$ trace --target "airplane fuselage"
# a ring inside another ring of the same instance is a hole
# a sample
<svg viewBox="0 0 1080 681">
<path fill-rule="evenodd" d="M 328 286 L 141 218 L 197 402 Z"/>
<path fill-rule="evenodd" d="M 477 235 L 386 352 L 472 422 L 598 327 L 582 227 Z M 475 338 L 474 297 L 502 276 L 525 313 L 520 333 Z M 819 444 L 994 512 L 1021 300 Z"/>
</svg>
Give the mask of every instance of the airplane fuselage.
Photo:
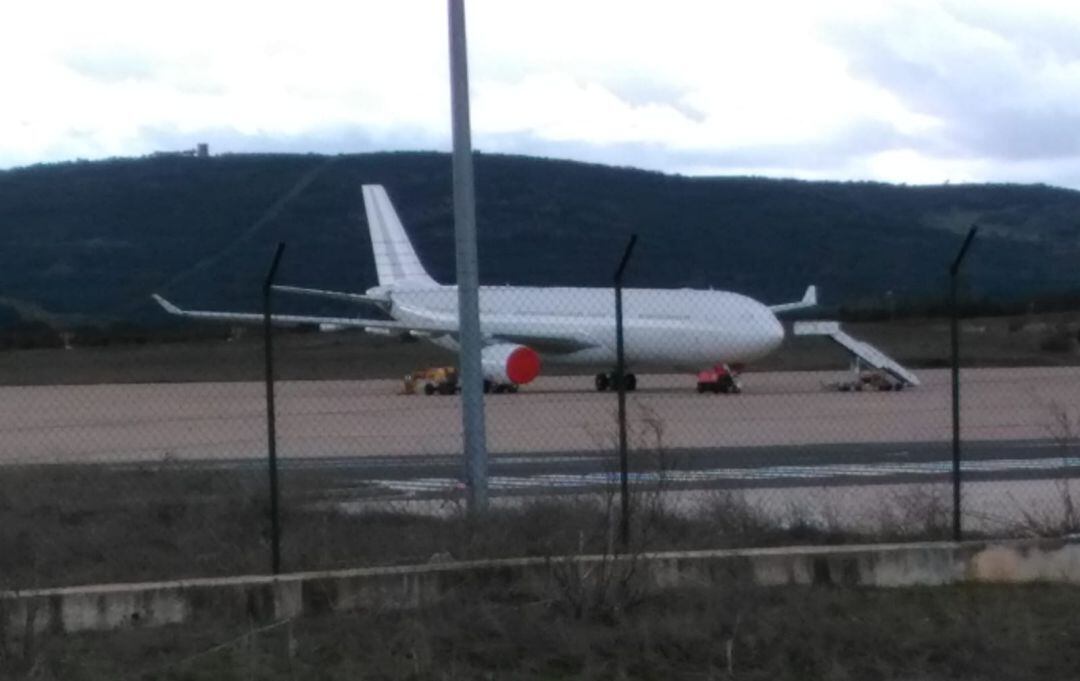
<svg viewBox="0 0 1080 681">
<path fill-rule="evenodd" d="M 649 289 L 624 289 L 623 296 L 625 350 L 628 363 L 639 369 L 652 365 L 704 366 L 722 362 L 739 363 L 751 362 L 774 351 L 784 339 L 784 329 L 770 308 L 747 296 L 725 291 Z M 533 347 L 546 361 L 569 364 L 612 365 L 616 357 L 615 296 L 613 288 L 531 287 L 499 287 L 481 287 L 479 297 L 482 335 L 491 342 L 529 336 L 561 336 L 588 339 L 589 347 Z M 408 324 L 425 325 L 434 323 L 457 324 L 458 295 L 456 286 L 411 288 L 394 286 L 384 290 L 393 317 Z M 428 339 L 446 349 L 457 350 L 454 335 L 432 335 Z"/>
</svg>

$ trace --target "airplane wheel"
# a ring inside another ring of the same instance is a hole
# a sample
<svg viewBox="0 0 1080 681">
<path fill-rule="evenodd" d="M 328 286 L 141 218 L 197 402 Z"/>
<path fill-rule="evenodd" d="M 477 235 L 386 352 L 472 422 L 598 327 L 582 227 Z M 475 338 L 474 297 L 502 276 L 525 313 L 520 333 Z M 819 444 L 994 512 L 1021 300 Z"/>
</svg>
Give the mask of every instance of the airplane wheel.
<svg viewBox="0 0 1080 681">
<path fill-rule="evenodd" d="M 595 386 L 597 391 L 602 392 L 606 391 L 610 386 L 610 382 L 607 375 L 603 373 L 598 373 L 595 378 Z"/>
<path fill-rule="evenodd" d="M 424 391 L 425 395 L 435 395 L 436 389 L 434 385 L 430 383 L 426 383 L 424 387 Z"/>
</svg>

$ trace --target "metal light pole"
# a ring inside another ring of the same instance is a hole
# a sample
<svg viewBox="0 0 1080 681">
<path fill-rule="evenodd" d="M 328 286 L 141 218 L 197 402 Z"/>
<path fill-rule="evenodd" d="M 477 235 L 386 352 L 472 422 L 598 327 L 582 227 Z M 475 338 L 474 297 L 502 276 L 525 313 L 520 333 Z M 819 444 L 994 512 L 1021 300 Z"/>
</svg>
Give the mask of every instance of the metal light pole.
<svg viewBox="0 0 1080 681">
<path fill-rule="evenodd" d="M 629 518 L 628 461 L 626 412 L 626 390 L 622 291 L 623 287 L 623 274 L 637 240 L 637 234 L 632 234 L 614 276 L 616 312 L 616 347 L 617 357 L 615 379 L 618 396 L 618 416 L 619 438 L 621 516 L 620 533 L 620 541 L 624 550 L 629 547 Z"/>
<path fill-rule="evenodd" d="M 479 297 L 475 213 L 475 196 L 471 141 L 464 0 L 448 0 L 450 64 L 453 132 L 453 190 L 457 279 L 459 308 L 459 358 L 466 479 L 468 490 L 468 506 L 470 513 L 483 513 L 488 507 L 488 461 L 486 441 L 481 352 L 482 342 L 479 315 Z"/>
<path fill-rule="evenodd" d="M 978 225 L 972 225 L 955 259 L 950 267 L 950 321 L 951 367 L 952 419 L 952 452 L 953 460 L 952 470 L 953 492 L 953 541 L 960 541 L 962 537 L 961 512 L 961 456 L 959 359 L 960 345 L 958 323 L 958 277 L 961 264 L 978 230 Z"/>
<path fill-rule="evenodd" d="M 272 573 L 276 575 L 280 573 L 280 533 L 278 475 L 276 444 L 276 419 L 274 385 L 274 375 L 271 311 L 271 292 L 276 273 L 285 247 L 285 243 L 279 243 L 277 247 L 263 284 L 262 293 L 263 309 L 264 365 L 268 442 L 268 458 L 270 493 L 271 542 L 272 548 L 271 563 Z"/>
</svg>

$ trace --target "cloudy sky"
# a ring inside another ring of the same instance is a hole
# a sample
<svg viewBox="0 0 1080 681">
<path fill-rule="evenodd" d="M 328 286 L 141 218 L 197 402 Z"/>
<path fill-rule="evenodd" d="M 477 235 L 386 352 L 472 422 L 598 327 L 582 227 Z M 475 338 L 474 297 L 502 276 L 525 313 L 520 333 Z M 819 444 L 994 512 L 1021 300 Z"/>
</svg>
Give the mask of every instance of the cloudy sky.
<svg viewBox="0 0 1080 681">
<path fill-rule="evenodd" d="M 481 151 L 541 155 L 691 174 L 734 174 L 925 183 L 984 181 L 1040 182 L 1080 189 L 1080 1 L 957 2 L 645 0 L 467 0 L 474 144 Z M 0 32 L 0 168 L 74 159 L 134 155 L 210 142 L 212 152 L 283 151 L 336 153 L 450 148 L 446 8 L 444 0 L 361 0 L 132 2 L 39 0 L 6 5 Z"/>
</svg>

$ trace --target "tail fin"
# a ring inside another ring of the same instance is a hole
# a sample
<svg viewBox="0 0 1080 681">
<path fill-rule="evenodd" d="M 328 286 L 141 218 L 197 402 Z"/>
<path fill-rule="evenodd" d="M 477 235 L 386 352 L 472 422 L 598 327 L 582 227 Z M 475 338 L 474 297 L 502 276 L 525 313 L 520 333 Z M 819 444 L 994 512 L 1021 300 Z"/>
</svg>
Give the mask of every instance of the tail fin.
<svg viewBox="0 0 1080 681">
<path fill-rule="evenodd" d="M 419 259 L 398 217 L 383 186 L 379 185 L 364 185 L 362 188 L 368 224 L 380 286 L 402 283 L 434 287 L 439 286 L 428 274 Z"/>
<path fill-rule="evenodd" d="M 770 308 L 774 314 L 813 307 L 817 306 L 817 287 L 811 284 L 806 290 L 804 296 L 801 301 L 770 306 Z"/>
</svg>

